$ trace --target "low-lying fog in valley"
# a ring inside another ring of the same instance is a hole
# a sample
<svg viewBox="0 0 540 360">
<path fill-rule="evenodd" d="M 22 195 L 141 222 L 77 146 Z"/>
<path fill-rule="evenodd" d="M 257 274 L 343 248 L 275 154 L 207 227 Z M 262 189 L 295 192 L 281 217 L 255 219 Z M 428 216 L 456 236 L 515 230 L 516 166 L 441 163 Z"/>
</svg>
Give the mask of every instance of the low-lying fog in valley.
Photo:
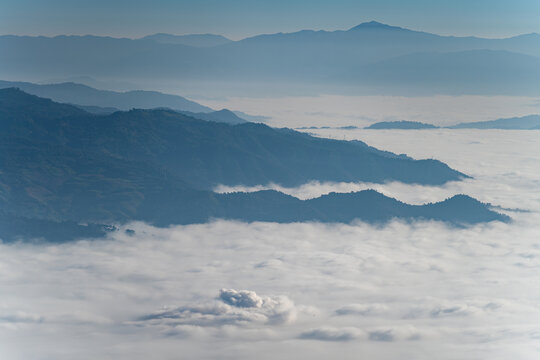
<svg viewBox="0 0 540 360">
<path fill-rule="evenodd" d="M 61 245 L 25 244 L 0 245 L 0 356 L 7 359 L 150 359 L 214 359 L 280 358 L 325 359 L 329 356 L 347 359 L 531 359 L 539 357 L 540 319 L 540 177 L 540 131 L 432 130 L 415 131 L 315 130 L 319 136 L 362 140 L 380 149 L 407 154 L 416 158 L 436 158 L 474 178 L 437 187 L 396 184 L 307 184 L 299 188 L 281 190 L 304 199 L 333 191 L 344 192 L 372 188 L 406 202 L 419 203 L 438 201 L 460 192 L 499 206 L 515 220 L 511 224 L 491 223 L 465 228 L 451 228 L 436 222 L 401 223 L 396 221 L 384 226 L 303 223 L 285 224 L 222 221 L 161 229 L 140 223 L 127 224 L 104 240 L 85 240 Z M 218 187 L 218 191 L 247 190 L 252 189 Z M 258 109 L 238 108 L 250 112 Z"/>
<path fill-rule="evenodd" d="M 202 97 L 199 102 L 216 109 L 226 108 L 233 109 L 239 109 L 249 114 L 263 115 L 271 118 L 265 122 L 271 126 L 292 128 L 310 126 L 328 126 L 332 127 L 351 126 L 364 127 L 376 122 L 385 121 L 398 121 L 402 120 L 415 121 L 441 126 L 448 126 L 463 122 L 484 121 L 537 114 L 540 110 L 540 98 L 523 96 L 496 96 L 468 95 L 452 96 L 446 95 L 424 96 L 369 96 L 322 95 L 318 96 L 260 97 L 235 97 L 208 99 Z M 197 97 L 193 98 L 199 101 Z"/>
</svg>

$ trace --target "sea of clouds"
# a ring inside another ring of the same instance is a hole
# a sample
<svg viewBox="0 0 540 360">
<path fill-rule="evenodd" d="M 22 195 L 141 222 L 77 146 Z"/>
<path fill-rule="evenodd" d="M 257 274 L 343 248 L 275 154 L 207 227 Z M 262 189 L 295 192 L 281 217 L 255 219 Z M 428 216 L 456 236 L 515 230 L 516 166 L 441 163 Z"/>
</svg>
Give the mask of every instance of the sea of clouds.
<svg viewBox="0 0 540 360">
<path fill-rule="evenodd" d="M 323 126 L 336 127 L 353 125 L 359 127 L 364 127 L 379 121 L 397 121 L 402 120 L 417 121 L 442 126 L 448 126 L 463 122 L 483 121 L 537 114 L 540 110 L 540 101 L 537 97 L 515 96 L 494 96 L 472 95 L 451 96 L 445 95 L 408 97 L 404 96 L 357 96 L 329 95 L 315 96 L 252 97 L 234 97 L 199 100 L 205 105 L 217 109 L 240 109 L 247 113 L 267 116 L 272 118 L 264 122 L 275 127 L 287 127 L 292 128 L 308 126 Z"/>
<path fill-rule="evenodd" d="M 161 229 L 142 223 L 126 224 L 106 239 L 56 244 L 22 243 L 0 245 L 0 358 L 13 359 L 263 359 L 325 359 L 329 357 L 348 359 L 537 359 L 540 352 L 540 132 L 453 130 L 407 131 L 319 131 L 320 136 L 358 138 L 380 148 L 421 158 L 437 158 L 474 178 L 437 187 L 399 184 L 311 183 L 298 188 L 281 190 L 306 199 L 331 191 L 350 191 L 371 187 L 404 201 L 415 203 L 437 201 L 461 192 L 498 206 L 515 220 L 511 224 L 493 223 L 458 229 L 436 222 L 404 223 L 396 220 L 383 227 L 364 224 L 275 223 L 222 221 Z"/>
</svg>

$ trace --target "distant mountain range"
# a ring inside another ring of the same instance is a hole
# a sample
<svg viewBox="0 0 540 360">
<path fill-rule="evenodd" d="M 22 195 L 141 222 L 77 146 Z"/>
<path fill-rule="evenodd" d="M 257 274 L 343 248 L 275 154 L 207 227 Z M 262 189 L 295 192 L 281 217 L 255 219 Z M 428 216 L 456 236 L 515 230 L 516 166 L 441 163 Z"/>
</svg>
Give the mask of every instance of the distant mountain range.
<svg viewBox="0 0 540 360">
<path fill-rule="evenodd" d="M 28 93 L 60 102 L 71 104 L 90 113 L 98 115 L 108 115 L 121 110 L 162 108 L 169 109 L 203 120 L 236 124 L 247 122 L 242 116 L 259 121 L 259 117 L 231 111 L 224 109 L 216 111 L 180 96 L 151 91 L 138 91 L 119 92 L 95 89 L 85 85 L 74 83 L 44 84 L 36 84 L 25 82 L 0 81 L 0 89 L 13 87 L 18 88 Z M 264 121 L 264 117 L 260 117 Z"/>
<path fill-rule="evenodd" d="M 495 120 L 475 122 L 470 122 L 460 123 L 452 126 L 444 127 L 440 127 L 430 124 L 411 121 L 402 121 L 378 122 L 364 128 L 367 129 L 435 129 L 439 128 L 458 129 L 495 129 L 518 130 L 540 130 L 540 115 L 528 115 L 528 116 L 509 118 L 504 118 Z"/>
<path fill-rule="evenodd" d="M 42 235 L 59 241 L 79 236 L 98 236 L 112 228 L 107 224 L 135 220 L 143 220 L 159 225 L 199 223 L 215 218 L 285 222 L 302 221 L 346 222 L 356 219 L 372 222 L 384 222 L 396 217 L 406 219 L 435 219 L 457 224 L 467 224 L 496 220 L 507 221 L 507 217 L 492 211 L 487 205 L 465 196 L 459 196 L 440 203 L 421 206 L 407 205 L 372 191 L 346 194 L 330 194 L 317 199 L 303 201 L 275 191 L 264 191 L 253 193 L 217 194 L 210 190 L 217 184 L 236 185 L 255 185 L 273 182 L 287 186 L 295 186 L 312 180 L 327 181 L 368 181 L 373 182 L 396 181 L 425 184 L 442 184 L 448 181 L 464 179 L 465 175 L 436 160 L 414 160 L 408 157 L 378 150 L 358 141 L 340 141 L 313 137 L 287 129 L 274 129 L 262 124 L 246 123 L 234 125 L 196 119 L 170 110 L 134 110 L 99 116 L 90 114 L 79 108 L 30 95 L 18 89 L 0 89 L 0 212 L 0 236 L 5 240 Z"/>
<path fill-rule="evenodd" d="M 96 110 L 102 110 L 101 112 L 121 110 L 130 110 L 134 108 L 144 109 L 159 108 L 166 108 L 177 110 L 195 112 L 213 112 L 211 108 L 199 104 L 177 95 L 173 95 L 152 91 L 145 91 L 139 90 L 124 92 L 120 92 L 104 90 L 100 90 L 81 84 L 71 82 L 55 84 L 36 84 L 25 82 L 16 82 L 0 80 L 0 88 L 7 88 L 16 87 L 30 94 L 51 99 L 58 102 L 74 104 L 92 112 L 92 106 Z"/>
<path fill-rule="evenodd" d="M 195 82 L 206 85 L 208 93 L 214 90 L 216 84 L 239 84 L 253 92 L 266 90 L 271 83 L 281 93 L 293 84 L 300 84 L 314 91 L 335 91 L 374 94 L 398 94 L 405 95 L 434 94 L 481 94 L 540 95 L 540 34 L 529 34 L 503 39 L 443 36 L 405 29 L 370 21 L 344 31 L 304 31 L 254 36 L 237 42 L 211 35 L 178 36 L 158 34 L 139 39 L 81 36 L 33 37 L 8 35 L 0 36 L 0 77 L 34 79 L 66 78 L 80 76 L 91 76 L 112 81 L 176 83 Z"/>
<path fill-rule="evenodd" d="M 457 129 L 469 128 L 476 129 L 503 129 L 526 130 L 540 130 L 540 115 L 529 115 L 524 117 L 504 118 L 495 120 L 487 121 L 475 122 L 461 123 L 450 127 L 450 128 Z"/>
</svg>

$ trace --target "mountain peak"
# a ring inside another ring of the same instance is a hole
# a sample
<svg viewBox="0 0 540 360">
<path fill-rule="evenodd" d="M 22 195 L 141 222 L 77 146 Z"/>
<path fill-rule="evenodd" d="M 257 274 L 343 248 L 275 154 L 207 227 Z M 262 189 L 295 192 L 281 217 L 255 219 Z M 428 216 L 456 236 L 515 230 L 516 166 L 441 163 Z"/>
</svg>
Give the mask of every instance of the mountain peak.
<svg viewBox="0 0 540 360">
<path fill-rule="evenodd" d="M 369 22 L 365 22 L 358 25 L 350 29 L 349 30 L 349 31 L 360 30 L 406 30 L 404 28 L 389 25 L 375 21 L 371 21 Z"/>
</svg>

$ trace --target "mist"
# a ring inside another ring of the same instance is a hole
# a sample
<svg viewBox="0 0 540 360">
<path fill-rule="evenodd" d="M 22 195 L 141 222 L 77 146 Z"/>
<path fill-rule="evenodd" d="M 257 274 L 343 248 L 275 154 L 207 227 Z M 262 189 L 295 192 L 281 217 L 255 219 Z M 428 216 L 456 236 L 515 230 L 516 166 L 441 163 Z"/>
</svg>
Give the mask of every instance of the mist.
<svg viewBox="0 0 540 360">
<path fill-rule="evenodd" d="M 471 95 L 452 96 L 446 95 L 422 96 L 357 96 L 333 95 L 307 96 L 293 96 L 281 97 L 277 96 L 259 97 L 252 96 L 236 97 L 232 96 L 211 99 L 199 98 L 194 93 L 192 98 L 210 107 L 218 109 L 222 108 L 239 109 L 248 113 L 268 116 L 273 118 L 265 122 L 269 125 L 279 127 L 327 126 L 331 127 L 352 126 L 364 127 L 379 121 L 396 121 L 405 120 L 422 122 L 440 126 L 447 126 L 462 122 L 482 121 L 508 117 L 523 116 L 540 112 L 539 101 L 538 97 L 530 96 L 493 96 Z"/>
<path fill-rule="evenodd" d="M 458 229 L 436 222 L 391 222 L 385 226 L 306 223 L 247 223 L 217 220 L 208 224 L 157 228 L 140 222 L 123 225 L 106 239 L 89 239 L 61 245 L 33 243 L 0 244 L 0 339 L 0 355 L 10 359 L 85 359 L 106 358 L 129 359 L 175 359 L 179 357 L 194 359 L 300 358 L 321 359 L 336 355 L 342 358 L 413 359 L 528 359 L 537 358 L 540 315 L 538 281 L 540 265 L 540 215 L 538 132 L 453 130 L 409 131 L 406 139 L 402 131 L 348 131 L 326 130 L 319 134 L 326 136 L 359 138 L 375 146 L 420 158 L 435 157 L 474 177 L 470 180 L 433 187 L 399 184 L 310 184 L 286 190 L 305 199 L 329 191 L 349 191 L 378 185 L 377 189 L 406 202 L 421 203 L 438 200 L 462 192 L 499 206 L 514 220 L 508 224 L 496 222 Z"/>
</svg>

